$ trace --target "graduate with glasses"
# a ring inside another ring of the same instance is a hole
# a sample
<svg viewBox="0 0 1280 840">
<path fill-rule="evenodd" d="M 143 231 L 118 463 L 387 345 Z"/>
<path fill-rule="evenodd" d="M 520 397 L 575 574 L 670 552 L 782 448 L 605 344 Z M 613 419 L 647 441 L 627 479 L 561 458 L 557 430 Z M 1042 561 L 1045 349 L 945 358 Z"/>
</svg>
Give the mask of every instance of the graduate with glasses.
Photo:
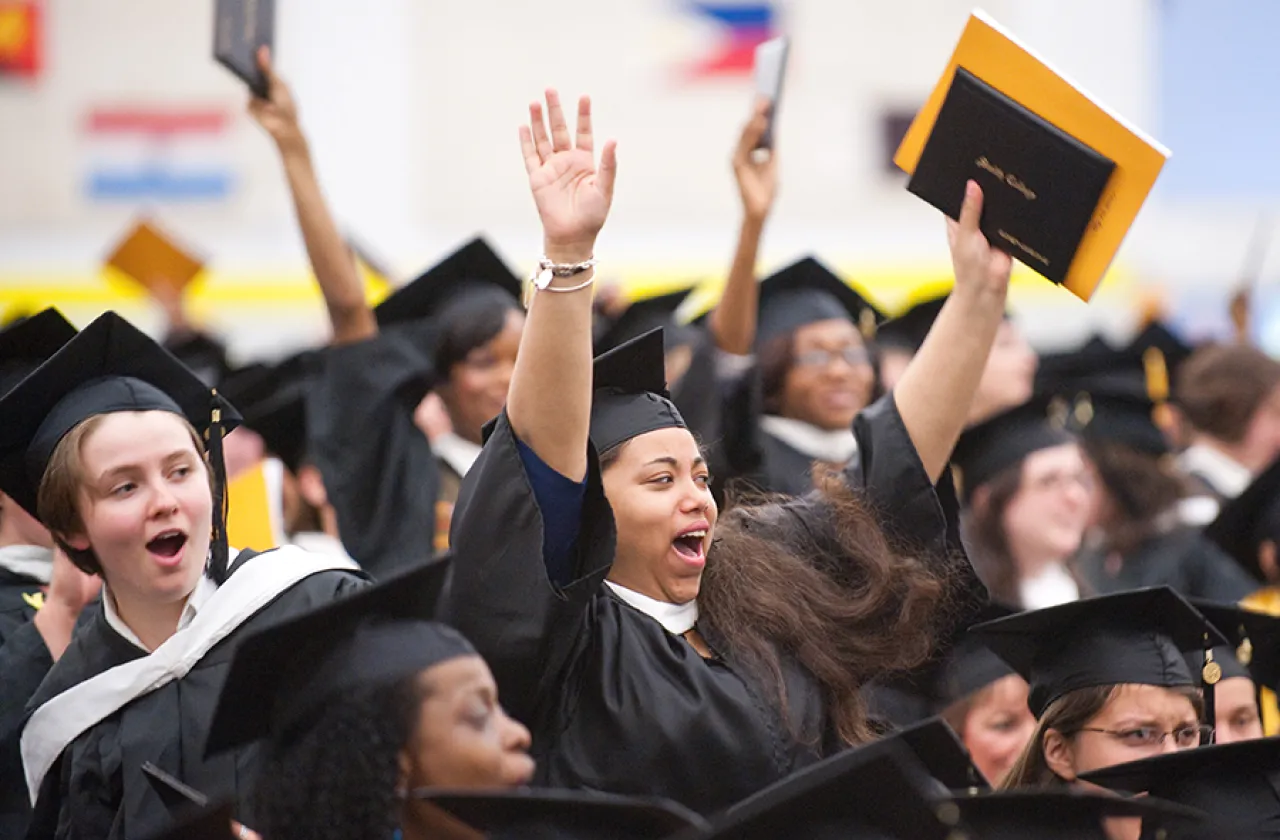
<svg viewBox="0 0 1280 840">
<path fill-rule="evenodd" d="M 1226 642 L 1216 628 L 1188 602 L 1166 586 L 1092 598 L 983 623 L 970 629 L 970 635 L 1001 657 L 1030 683 L 1028 705 L 1039 722 L 1030 742 L 1003 782 L 1004 788 L 1057 787 L 1073 784 L 1085 772 L 1161 753 L 1195 748 L 1212 739 L 1212 721 L 1213 697 L 1211 687 L 1221 675 L 1221 666 L 1214 662 L 1211 649 Z"/>
</svg>

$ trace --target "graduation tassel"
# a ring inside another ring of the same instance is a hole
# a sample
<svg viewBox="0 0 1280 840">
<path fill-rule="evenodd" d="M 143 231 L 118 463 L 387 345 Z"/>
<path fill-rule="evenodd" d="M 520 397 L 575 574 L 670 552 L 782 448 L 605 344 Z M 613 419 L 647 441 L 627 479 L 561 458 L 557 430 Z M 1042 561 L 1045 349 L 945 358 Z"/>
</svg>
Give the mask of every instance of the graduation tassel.
<svg viewBox="0 0 1280 840">
<path fill-rule="evenodd" d="M 1202 669 L 1204 718 L 1205 725 L 1216 729 L 1215 686 L 1222 676 L 1222 670 L 1220 665 L 1214 661 L 1211 640 L 1207 631 L 1204 635 L 1204 664 Z M 1212 742 L 1212 735 L 1202 738 L 1202 746 Z"/>
<path fill-rule="evenodd" d="M 1171 408 L 1168 403 L 1170 392 L 1168 365 L 1163 352 L 1158 347 L 1149 347 L 1144 351 L 1142 359 L 1148 396 L 1154 405 L 1152 419 L 1161 431 L 1168 434 L 1175 430 L 1176 421 Z"/>
<path fill-rule="evenodd" d="M 226 472 L 223 448 L 223 435 L 221 402 L 216 389 L 211 392 L 212 398 L 210 424 L 205 436 L 213 478 L 213 508 L 214 512 L 209 575 L 218 586 L 223 585 L 227 576 L 229 553 L 227 534 L 228 500 L 226 490 Z"/>
</svg>

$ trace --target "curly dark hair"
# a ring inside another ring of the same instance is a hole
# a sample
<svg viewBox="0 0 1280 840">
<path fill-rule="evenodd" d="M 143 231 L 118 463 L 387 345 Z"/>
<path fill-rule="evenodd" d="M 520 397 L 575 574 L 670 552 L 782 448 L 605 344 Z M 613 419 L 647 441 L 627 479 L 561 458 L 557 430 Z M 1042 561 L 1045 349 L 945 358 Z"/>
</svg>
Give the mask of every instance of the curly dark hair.
<svg viewBox="0 0 1280 840">
<path fill-rule="evenodd" d="M 927 564 L 890 542 L 867 503 L 837 476 L 828 476 L 816 496 L 740 507 L 728 512 L 718 524 L 699 592 L 699 611 L 732 652 L 778 700 L 786 718 L 787 699 L 781 657 L 789 654 L 818 681 L 825 701 L 828 725 L 846 745 L 862 744 L 875 738 L 861 687 L 874 678 L 905 672 L 927 660 L 942 629 L 951 623 L 959 606 L 957 568 L 945 562 Z M 799 740 L 810 741 L 822 733 L 793 733 Z"/>
<path fill-rule="evenodd" d="M 306 724 L 305 731 L 273 740 L 264 747 L 264 758 L 254 797 L 260 832 L 273 840 L 388 840 L 399 826 L 397 787 L 399 772 L 398 754 L 412 736 L 420 706 L 427 693 L 416 673 L 391 684 L 362 687 L 327 703 Z"/>
</svg>

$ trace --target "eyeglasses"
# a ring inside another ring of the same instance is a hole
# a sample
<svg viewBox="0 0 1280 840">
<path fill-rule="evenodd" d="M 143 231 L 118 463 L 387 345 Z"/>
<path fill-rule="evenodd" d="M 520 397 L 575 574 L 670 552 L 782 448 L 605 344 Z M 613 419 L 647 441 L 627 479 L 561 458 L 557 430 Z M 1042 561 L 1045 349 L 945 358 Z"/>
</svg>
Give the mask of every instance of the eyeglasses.
<svg viewBox="0 0 1280 840">
<path fill-rule="evenodd" d="M 1097 728 L 1082 727 L 1080 731 L 1095 732 L 1105 734 L 1129 747 L 1138 748 L 1160 748 L 1168 737 L 1173 737 L 1174 742 L 1179 749 L 1193 748 L 1202 744 L 1212 743 L 1215 731 L 1211 725 L 1181 726 L 1171 731 L 1165 731 L 1152 727 L 1136 727 L 1124 730 L 1113 730 Z"/>
<path fill-rule="evenodd" d="M 837 359 L 844 361 L 847 365 L 854 367 L 870 363 L 870 357 L 866 348 L 859 346 L 849 346 L 838 350 L 817 349 L 798 354 L 795 358 L 795 364 L 800 367 L 821 368 L 828 366 L 833 361 Z"/>
</svg>

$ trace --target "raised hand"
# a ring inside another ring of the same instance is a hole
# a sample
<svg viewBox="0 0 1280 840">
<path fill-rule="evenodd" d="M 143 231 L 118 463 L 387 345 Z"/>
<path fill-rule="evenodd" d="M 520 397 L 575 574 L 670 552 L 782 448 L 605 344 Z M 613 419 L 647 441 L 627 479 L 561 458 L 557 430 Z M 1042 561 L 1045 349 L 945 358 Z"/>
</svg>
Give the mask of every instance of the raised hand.
<svg viewBox="0 0 1280 840">
<path fill-rule="evenodd" d="M 101 578 L 84 572 L 74 565 L 61 548 L 54 549 L 50 584 L 46 591 L 43 605 L 37 612 L 33 620 L 46 645 L 53 660 L 58 660 L 70 643 L 76 621 L 84 607 L 100 595 L 102 584 Z"/>
<path fill-rule="evenodd" d="M 299 124 L 296 105 L 289 87 L 274 71 L 269 48 L 264 46 L 258 50 L 257 60 L 268 81 L 268 98 L 252 97 L 248 106 L 249 113 L 275 141 L 282 153 L 293 150 L 306 150 L 306 141 Z"/>
<path fill-rule="evenodd" d="M 777 188 L 777 149 L 755 150 L 767 127 L 772 103 L 766 98 L 760 96 L 754 104 L 751 117 L 744 126 L 732 159 L 733 170 L 739 189 L 745 215 L 752 220 L 763 220 L 772 208 Z"/>
<path fill-rule="evenodd" d="M 595 163 L 590 101 L 585 95 L 579 100 L 576 137 L 571 137 L 558 94 L 549 88 L 546 92 L 546 122 L 541 103 L 530 104 L 530 126 L 519 128 L 520 141 L 531 190 L 544 229 L 544 249 L 548 258 L 556 262 L 579 262 L 593 257 L 595 240 L 607 217 L 612 200 L 616 169 L 616 144 L 611 140 L 604 145 L 598 169 Z"/>
<path fill-rule="evenodd" d="M 1003 300 L 1007 292 L 1013 260 L 1007 253 L 991 246 L 979 227 L 983 203 L 983 192 L 976 182 L 970 181 L 966 183 L 965 194 L 958 221 L 947 219 L 948 239 L 956 282 L 956 291 L 996 294 Z"/>
</svg>

